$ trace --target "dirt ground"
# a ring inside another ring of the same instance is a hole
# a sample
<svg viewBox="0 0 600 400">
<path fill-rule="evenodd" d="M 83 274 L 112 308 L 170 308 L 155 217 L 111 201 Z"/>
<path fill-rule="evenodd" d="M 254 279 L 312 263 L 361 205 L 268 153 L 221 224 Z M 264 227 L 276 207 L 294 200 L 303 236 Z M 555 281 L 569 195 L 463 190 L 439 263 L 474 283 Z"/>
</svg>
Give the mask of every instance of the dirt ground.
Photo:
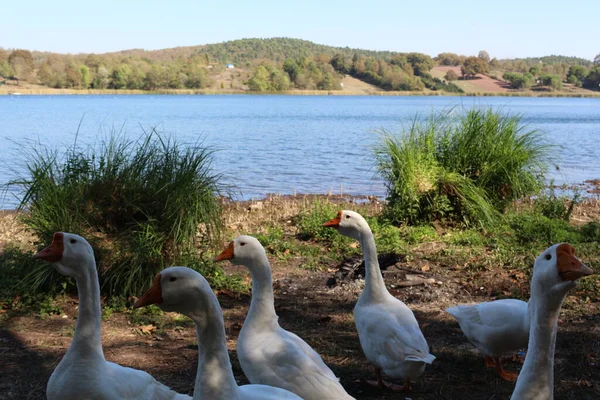
<svg viewBox="0 0 600 400">
<path fill-rule="evenodd" d="M 390 292 L 405 302 L 413 310 L 436 359 L 413 386 L 413 392 L 407 395 L 374 390 L 365 385 L 364 380 L 374 378 L 374 372 L 362 353 L 352 318 L 352 309 L 361 289 L 360 281 L 352 281 L 330 288 L 325 284 L 340 265 L 334 265 L 315 271 L 304 268 L 300 259 L 281 261 L 272 257 L 276 308 L 281 326 L 297 334 L 314 347 L 337 375 L 348 392 L 358 399 L 508 399 L 515 385 L 501 380 L 493 369 L 486 369 L 482 358 L 461 332 L 457 323 L 443 310 L 448 306 L 494 299 L 500 292 L 522 290 L 527 293 L 528 281 L 520 274 L 488 270 L 474 272 L 437 256 L 444 244 L 432 242 L 416 246 L 401 267 L 423 277 L 435 279 L 435 284 L 406 287 L 395 286 L 402 277 L 384 274 Z M 63 298 L 60 302 L 61 314 L 42 319 L 34 315 L 12 314 L 10 310 L 0 310 L 0 381 L 0 400 L 44 399 L 47 379 L 71 343 L 77 312 L 77 298 Z M 192 394 L 197 362 L 196 337 L 192 324 L 176 317 L 158 329 L 131 322 L 124 313 L 114 312 L 103 321 L 103 342 L 106 358 L 123 365 L 144 370 L 179 392 Z M 600 304 L 579 302 L 575 289 L 568 298 L 560 317 L 555 362 L 555 399 L 591 400 L 600 398 Z M 299 202 L 272 204 L 266 202 L 236 203 L 226 222 L 237 231 L 248 230 L 254 222 L 261 220 L 285 225 L 303 203 Z M 217 294 L 224 313 L 229 348 L 235 375 L 239 384 L 247 383 L 236 359 L 235 344 L 249 305 L 250 296 L 222 291 Z M 518 371 L 522 366 L 518 356 L 509 355 L 505 361 L 507 369 Z M 226 265 L 227 273 L 246 272 L 238 267 Z M 374 201 L 370 207 L 375 212 L 380 206 Z"/>
<path fill-rule="evenodd" d="M 482 74 L 477 74 L 476 79 L 468 80 L 460 80 L 453 82 L 466 91 L 499 92 L 497 93 L 509 92 L 510 88 L 508 84 L 502 81 L 494 79 Z M 440 66 L 433 68 L 432 75 L 438 77 L 443 78 L 448 71 L 452 70 L 459 76 L 461 76 L 461 70 L 460 66 Z"/>
</svg>

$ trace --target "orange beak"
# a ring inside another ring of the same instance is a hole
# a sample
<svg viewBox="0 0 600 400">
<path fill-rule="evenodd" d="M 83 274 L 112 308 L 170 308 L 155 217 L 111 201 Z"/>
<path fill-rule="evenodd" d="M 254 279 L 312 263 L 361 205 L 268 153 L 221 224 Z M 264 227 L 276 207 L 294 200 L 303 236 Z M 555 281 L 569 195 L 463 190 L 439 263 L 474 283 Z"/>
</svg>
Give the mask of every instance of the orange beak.
<svg viewBox="0 0 600 400">
<path fill-rule="evenodd" d="M 575 255 L 575 249 L 569 244 L 566 243 L 559 246 L 557 249 L 558 266 L 559 274 L 563 280 L 567 280 L 574 281 L 582 277 L 593 274 L 593 270 L 581 262 Z"/>
<path fill-rule="evenodd" d="M 340 210 L 335 218 L 323 224 L 324 228 L 325 227 L 339 228 L 339 226 L 341 222 L 342 215 L 342 211 Z"/>
<path fill-rule="evenodd" d="M 229 260 L 233 258 L 234 258 L 234 244 L 232 240 L 227 247 L 227 248 L 222 251 L 214 260 L 216 262 L 224 260 Z"/>
<path fill-rule="evenodd" d="M 154 304 L 159 304 L 163 302 L 162 296 L 161 281 L 161 275 L 159 272 L 154 279 L 151 287 L 138 299 L 134 305 L 134 308 L 138 308 L 149 305 Z"/>
<path fill-rule="evenodd" d="M 52 243 L 48 246 L 34 255 L 34 258 L 41 259 L 52 263 L 60 261 L 62 258 L 64 249 L 63 236 L 63 232 L 56 232 L 53 237 Z"/>
</svg>

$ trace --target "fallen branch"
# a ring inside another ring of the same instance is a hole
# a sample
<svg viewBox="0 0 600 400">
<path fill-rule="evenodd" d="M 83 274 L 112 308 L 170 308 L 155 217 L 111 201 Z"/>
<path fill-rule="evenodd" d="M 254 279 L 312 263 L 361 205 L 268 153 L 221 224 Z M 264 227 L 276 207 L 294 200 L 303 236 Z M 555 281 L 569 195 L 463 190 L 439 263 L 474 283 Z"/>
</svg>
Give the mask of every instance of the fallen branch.
<svg viewBox="0 0 600 400">
<path fill-rule="evenodd" d="M 431 278 L 414 278 L 408 280 L 394 283 L 394 286 L 398 287 L 402 287 L 415 286 L 425 284 L 435 284 L 435 279 Z"/>
</svg>

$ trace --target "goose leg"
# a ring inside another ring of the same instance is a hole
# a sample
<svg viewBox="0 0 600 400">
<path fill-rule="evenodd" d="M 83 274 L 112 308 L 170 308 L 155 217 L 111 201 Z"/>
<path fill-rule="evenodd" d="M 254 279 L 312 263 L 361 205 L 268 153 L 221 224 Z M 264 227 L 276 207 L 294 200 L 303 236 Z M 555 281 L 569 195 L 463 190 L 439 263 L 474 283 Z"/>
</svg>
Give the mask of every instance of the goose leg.
<svg viewBox="0 0 600 400">
<path fill-rule="evenodd" d="M 499 358 L 493 358 L 493 359 L 495 363 L 496 369 L 502 379 L 503 379 L 510 382 L 516 382 L 518 375 L 516 372 L 513 372 L 505 371 L 502 366 Z"/>
<path fill-rule="evenodd" d="M 484 356 L 485 366 L 489 368 L 494 368 L 496 367 L 496 363 L 494 360 L 494 358 L 488 356 Z"/>
<path fill-rule="evenodd" d="M 375 387 L 379 389 L 384 389 L 386 386 L 381 373 L 381 368 L 377 367 L 375 367 L 375 371 L 377 376 L 377 381 L 369 380 L 367 382 L 370 386 Z"/>
<path fill-rule="evenodd" d="M 381 368 L 377 367 L 375 368 L 377 377 L 377 381 L 369 380 L 367 382 L 370 386 L 375 387 L 381 390 L 387 389 L 398 392 L 411 392 L 410 379 L 406 379 L 404 386 L 401 386 L 390 383 L 384 381 L 382 375 Z"/>
</svg>

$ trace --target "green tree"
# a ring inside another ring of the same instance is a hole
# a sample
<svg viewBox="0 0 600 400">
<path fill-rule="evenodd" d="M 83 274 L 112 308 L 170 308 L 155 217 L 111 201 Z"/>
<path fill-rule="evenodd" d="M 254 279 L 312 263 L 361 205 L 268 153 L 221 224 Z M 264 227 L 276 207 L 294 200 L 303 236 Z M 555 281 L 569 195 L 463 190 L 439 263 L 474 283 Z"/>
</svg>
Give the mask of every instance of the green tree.
<svg viewBox="0 0 600 400">
<path fill-rule="evenodd" d="M 583 82 L 589 73 L 589 71 L 586 67 L 579 65 L 571 65 L 567 74 L 567 78 L 571 77 L 572 76 L 576 77 L 578 81 Z"/>
<path fill-rule="evenodd" d="M 440 53 L 436 58 L 435 56 L 435 61 L 441 66 L 458 66 L 462 64 L 465 58 L 466 57 L 453 53 Z"/>
<path fill-rule="evenodd" d="M 482 59 L 483 60 L 487 63 L 491 62 L 490 61 L 490 57 L 487 51 L 483 50 L 480 50 L 478 54 L 478 58 Z"/>
<path fill-rule="evenodd" d="M 197 65 L 193 65 L 188 68 L 187 75 L 187 79 L 185 85 L 187 88 L 198 89 L 204 88 L 210 85 L 210 80 L 207 72 L 205 68 Z"/>
<path fill-rule="evenodd" d="M 103 65 L 103 58 L 106 58 L 96 54 L 89 54 L 85 59 L 84 64 L 90 68 L 94 71 L 97 71 L 100 66 Z"/>
<path fill-rule="evenodd" d="M 465 79 L 472 79 L 478 74 L 484 74 L 489 72 L 489 64 L 484 60 L 478 57 L 471 56 L 471 57 L 466 58 L 461 67 L 461 73 Z"/>
<path fill-rule="evenodd" d="M 126 88 L 128 79 L 132 71 L 128 64 L 121 64 L 116 67 L 111 75 L 110 87 L 114 89 L 121 89 Z"/>
<path fill-rule="evenodd" d="M 336 83 L 334 79 L 332 74 L 329 72 L 327 72 L 321 81 L 318 85 L 318 88 L 322 90 L 332 90 L 336 89 Z"/>
<path fill-rule="evenodd" d="M 425 54 L 419 53 L 409 53 L 405 56 L 409 64 L 410 63 L 413 68 L 414 74 L 418 76 L 421 76 L 427 73 L 434 67 L 434 63 L 433 59 L 429 56 Z"/>
<path fill-rule="evenodd" d="M 0 47 L 0 63 L 8 62 L 8 52 L 4 49 Z"/>
<path fill-rule="evenodd" d="M 10 72 L 10 67 L 8 61 L 8 52 L 2 48 L 0 46 L 0 77 L 7 77 L 11 75 Z"/>
<path fill-rule="evenodd" d="M 583 83 L 583 86 L 589 89 L 598 90 L 600 90 L 600 65 L 596 65 L 590 69 L 588 74 Z"/>
<path fill-rule="evenodd" d="M 540 80 L 543 85 L 548 86 L 555 90 L 559 90 L 562 89 L 562 81 L 561 77 L 557 75 L 547 74 L 545 75 L 540 76 Z"/>
<path fill-rule="evenodd" d="M 350 58 L 342 54 L 338 53 L 331 59 L 331 64 L 335 70 L 343 74 L 348 74 L 351 72 L 352 66 L 352 62 Z"/>
<path fill-rule="evenodd" d="M 143 84 L 143 89 L 148 90 L 155 90 L 160 87 L 163 87 L 163 66 L 156 64 L 152 64 L 150 70 L 146 74 Z"/>
<path fill-rule="evenodd" d="M 19 49 L 12 51 L 8 57 L 8 63 L 11 68 L 15 78 L 19 80 L 31 80 L 34 69 L 34 62 L 32 54 L 27 50 Z"/>
<path fill-rule="evenodd" d="M 458 79 L 458 74 L 453 70 L 448 70 L 446 74 L 445 75 L 445 79 L 448 81 L 454 81 Z"/>
<path fill-rule="evenodd" d="M 90 72 L 89 68 L 85 65 L 81 65 L 79 66 L 81 77 L 81 87 L 84 89 L 88 89 L 90 86 L 91 81 Z"/>
<path fill-rule="evenodd" d="M 188 77 L 182 73 L 179 65 L 173 64 L 167 64 L 163 70 L 163 86 L 172 89 L 176 89 L 183 88 Z"/>
<path fill-rule="evenodd" d="M 131 66 L 130 65 L 131 71 L 128 76 L 126 85 L 127 89 L 136 90 L 143 89 L 145 76 L 146 75 L 143 69 L 145 63 L 143 64 L 138 64 Z"/>
<path fill-rule="evenodd" d="M 534 76 L 539 76 L 542 71 L 542 67 L 538 64 L 539 65 L 535 65 L 531 67 L 530 66 L 529 73 L 532 74 Z"/>
<path fill-rule="evenodd" d="M 263 91 L 268 91 L 270 87 L 270 81 L 269 83 L 270 73 L 265 66 L 261 65 L 257 67 L 252 76 L 247 82 L 249 90 L 254 91 L 262 92 Z"/>
<path fill-rule="evenodd" d="M 596 65 L 600 65 L 600 53 L 598 53 L 595 57 L 593 61 L 593 64 Z"/>
<path fill-rule="evenodd" d="M 508 72 L 503 75 L 503 79 L 509 82 L 512 88 L 519 89 L 525 89 L 530 87 L 534 84 L 534 79 L 532 75 L 528 73 L 522 74 L 512 72 Z"/>
<path fill-rule="evenodd" d="M 66 86 L 66 79 L 65 66 L 63 60 L 63 58 L 57 55 L 50 55 L 40 66 L 37 72 L 38 81 L 43 85 L 54 88 L 62 88 Z"/>
<path fill-rule="evenodd" d="M 105 89 L 109 86 L 110 80 L 110 74 L 108 70 L 104 65 L 100 65 L 97 71 L 94 76 L 92 83 L 92 87 L 95 89 Z"/>
<path fill-rule="evenodd" d="M 567 82 L 574 85 L 578 87 L 582 87 L 582 83 L 575 75 L 571 75 L 567 77 Z"/>
<path fill-rule="evenodd" d="M 298 60 L 290 59 L 286 59 L 283 65 L 283 69 L 288 75 L 290 80 L 294 82 L 295 82 L 302 71 L 302 67 Z"/>
<path fill-rule="evenodd" d="M 65 71 L 66 79 L 65 78 L 66 87 L 75 88 L 81 88 L 82 80 L 81 70 L 75 64 L 71 63 L 66 67 Z"/>
<path fill-rule="evenodd" d="M 276 69 L 271 72 L 270 77 L 270 82 L 271 90 L 282 91 L 289 90 L 291 86 L 291 82 L 288 74 L 282 71 Z"/>
<path fill-rule="evenodd" d="M 8 62 L 1 62 L 0 65 L 0 77 L 5 77 L 5 78 L 13 75 L 12 70 Z"/>
</svg>

